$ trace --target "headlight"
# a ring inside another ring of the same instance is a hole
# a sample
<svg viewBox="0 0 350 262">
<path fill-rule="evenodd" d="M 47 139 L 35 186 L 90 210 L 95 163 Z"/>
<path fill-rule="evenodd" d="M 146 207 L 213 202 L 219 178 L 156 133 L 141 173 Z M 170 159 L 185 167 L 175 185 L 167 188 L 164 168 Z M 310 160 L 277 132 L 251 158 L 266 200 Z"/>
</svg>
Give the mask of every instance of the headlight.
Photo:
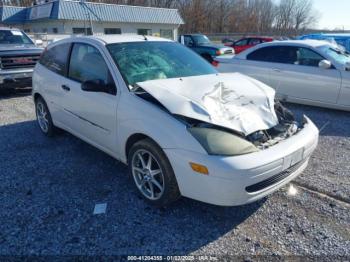
<svg viewBox="0 0 350 262">
<path fill-rule="evenodd" d="M 197 140 L 207 152 L 208 154 L 213 155 L 234 156 L 247 154 L 259 151 L 253 144 L 237 136 L 230 133 L 215 129 L 207 128 L 194 127 L 188 129 L 192 136 L 197 139 Z"/>
<path fill-rule="evenodd" d="M 224 53 L 225 52 L 221 50 L 217 50 L 216 53 L 217 56 L 223 55 Z"/>
</svg>

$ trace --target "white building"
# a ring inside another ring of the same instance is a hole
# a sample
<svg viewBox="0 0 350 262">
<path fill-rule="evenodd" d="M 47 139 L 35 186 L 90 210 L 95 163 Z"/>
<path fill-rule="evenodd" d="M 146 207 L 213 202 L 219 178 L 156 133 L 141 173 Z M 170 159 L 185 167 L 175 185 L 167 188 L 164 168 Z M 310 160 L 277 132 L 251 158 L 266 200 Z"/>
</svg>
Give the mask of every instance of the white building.
<svg viewBox="0 0 350 262">
<path fill-rule="evenodd" d="M 76 34 L 113 34 L 128 33 L 159 36 L 173 39 L 177 39 L 178 29 L 180 25 L 184 23 L 177 9 L 173 9 L 133 6 L 97 3 L 69 0 L 57 0 L 26 8 L 24 7 L 4 6 L 0 7 L 0 24 L 22 28 L 26 32 L 31 34 L 40 33 L 67 35 Z"/>
</svg>

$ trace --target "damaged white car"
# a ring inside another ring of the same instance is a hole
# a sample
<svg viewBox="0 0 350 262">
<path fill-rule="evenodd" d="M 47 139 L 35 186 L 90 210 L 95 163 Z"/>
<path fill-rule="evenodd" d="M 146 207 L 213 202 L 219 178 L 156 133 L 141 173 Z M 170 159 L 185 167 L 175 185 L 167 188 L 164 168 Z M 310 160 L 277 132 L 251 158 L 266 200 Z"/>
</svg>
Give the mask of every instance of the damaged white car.
<svg viewBox="0 0 350 262">
<path fill-rule="evenodd" d="M 240 74 L 220 74 L 208 63 L 192 51 L 177 43 L 160 38 L 126 35 L 119 36 L 77 37 L 59 41 L 47 47 L 35 69 L 33 77 L 33 93 L 38 123 L 43 133 L 52 137 L 57 127 L 66 130 L 128 165 L 137 189 L 142 196 L 151 203 L 160 206 L 167 205 L 182 196 L 213 204 L 227 206 L 241 205 L 255 201 L 275 191 L 303 172 L 318 141 L 318 128 L 306 117 L 298 120 L 275 99 L 275 91 L 259 81 Z"/>
</svg>

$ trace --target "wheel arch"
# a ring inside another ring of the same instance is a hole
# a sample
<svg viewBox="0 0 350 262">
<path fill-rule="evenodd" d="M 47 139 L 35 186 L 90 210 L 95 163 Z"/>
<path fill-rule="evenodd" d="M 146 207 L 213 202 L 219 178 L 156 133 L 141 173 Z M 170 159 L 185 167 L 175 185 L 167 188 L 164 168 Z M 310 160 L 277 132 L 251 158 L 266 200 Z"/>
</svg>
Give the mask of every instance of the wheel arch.
<svg viewBox="0 0 350 262">
<path fill-rule="evenodd" d="M 33 94 L 34 103 L 35 102 L 36 102 L 38 98 L 40 98 L 44 100 L 45 102 L 45 100 L 41 94 L 37 92 Z"/>
<path fill-rule="evenodd" d="M 131 147 L 136 143 L 140 141 L 145 139 L 149 139 L 159 146 L 161 148 L 159 144 L 153 139 L 149 136 L 145 134 L 141 133 L 136 133 L 129 136 L 125 145 L 125 151 L 126 161 L 128 161 L 128 157 Z"/>
</svg>

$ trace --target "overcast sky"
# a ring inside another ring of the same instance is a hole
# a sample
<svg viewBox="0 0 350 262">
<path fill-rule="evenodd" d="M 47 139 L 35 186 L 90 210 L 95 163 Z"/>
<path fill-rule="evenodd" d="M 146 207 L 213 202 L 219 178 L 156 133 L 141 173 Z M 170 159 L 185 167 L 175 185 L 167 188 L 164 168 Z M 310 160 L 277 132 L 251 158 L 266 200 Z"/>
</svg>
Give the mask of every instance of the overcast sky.
<svg viewBox="0 0 350 262">
<path fill-rule="evenodd" d="M 321 19 L 320 19 L 317 27 L 321 29 L 327 28 L 329 29 L 340 28 L 344 28 L 350 30 L 350 0 L 314 0 L 314 8 L 318 10 L 321 15 Z"/>
</svg>

